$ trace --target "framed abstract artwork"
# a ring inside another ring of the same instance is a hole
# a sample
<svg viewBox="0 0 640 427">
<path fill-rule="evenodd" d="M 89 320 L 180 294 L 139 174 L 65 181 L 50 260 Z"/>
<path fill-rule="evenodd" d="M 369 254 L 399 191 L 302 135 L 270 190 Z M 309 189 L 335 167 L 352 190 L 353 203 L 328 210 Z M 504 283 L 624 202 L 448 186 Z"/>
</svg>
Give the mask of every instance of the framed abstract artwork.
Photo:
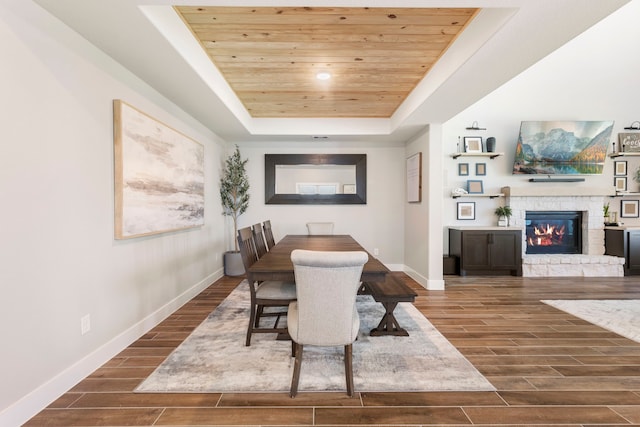
<svg viewBox="0 0 640 427">
<path fill-rule="evenodd" d="M 627 218 L 639 218 L 639 210 L 640 200 L 622 200 L 621 203 L 620 217 Z"/>
<path fill-rule="evenodd" d="M 121 100 L 114 100 L 114 131 L 115 239 L 126 239 L 162 233 L 204 225 L 204 149 L 203 145 L 171 128 Z"/>
<path fill-rule="evenodd" d="M 457 220 L 475 220 L 475 202 L 457 202 Z"/>
</svg>

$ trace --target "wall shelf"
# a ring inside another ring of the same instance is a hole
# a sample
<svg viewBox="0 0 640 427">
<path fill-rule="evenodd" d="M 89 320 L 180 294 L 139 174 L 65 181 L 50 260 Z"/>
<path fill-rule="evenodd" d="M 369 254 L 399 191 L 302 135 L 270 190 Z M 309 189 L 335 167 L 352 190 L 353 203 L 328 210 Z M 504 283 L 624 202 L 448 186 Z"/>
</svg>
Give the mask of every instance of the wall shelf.
<svg viewBox="0 0 640 427">
<path fill-rule="evenodd" d="M 488 194 L 482 193 L 484 194 L 470 194 L 456 195 L 452 195 L 452 198 L 491 198 L 491 199 L 499 197 L 505 197 L 504 193 L 486 193 Z"/>
<path fill-rule="evenodd" d="M 613 195 L 610 196 L 612 197 L 616 197 L 635 196 L 640 196 L 640 192 L 634 192 L 622 191 L 618 191 Z"/>
<path fill-rule="evenodd" d="M 584 182 L 586 178 L 531 178 L 530 177 L 529 182 Z"/>
<path fill-rule="evenodd" d="M 480 152 L 476 153 L 458 152 L 459 153 L 454 153 L 450 155 L 455 159 L 459 157 L 488 157 L 491 159 L 493 159 L 499 156 L 501 156 L 505 153 L 497 152 Z"/>
</svg>

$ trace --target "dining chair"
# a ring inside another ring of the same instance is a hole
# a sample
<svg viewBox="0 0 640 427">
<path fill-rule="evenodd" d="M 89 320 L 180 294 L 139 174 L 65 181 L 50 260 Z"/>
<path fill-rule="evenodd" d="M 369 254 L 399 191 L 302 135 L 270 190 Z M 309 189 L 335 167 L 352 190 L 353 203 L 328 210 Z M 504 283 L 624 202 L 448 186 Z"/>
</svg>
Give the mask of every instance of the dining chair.
<svg viewBox="0 0 640 427">
<path fill-rule="evenodd" d="M 258 258 L 260 258 L 269 251 L 268 250 L 266 245 L 261 224 L 258 223 L 252 226 L 252 232 Z"/>
<path fill-rule="evenodd" d="M 275 241 L 272 230 L 270 220 L 267 220 L 263 222 L 263 229 L 264 235 L 268 250 L 271 250 L 272 247 L 275 246 Z"/>
<path fill-rule="evenodd" d="M 364 264 L 368 261 L 368 254 L 363 251 L 314 251 L 297 249 L 292 251 L 291 258 L 294 268 L 296 286 L 297 300 L 289 305 L 287 321 L 289 334 L 292 340 L 292 351 L 295 358 L 290 394 L 293 399 L 297 394 L 304 345 L 321 346 L 344 346 L 344 358 L 347 392 L 350 397 L 353 393 L 352 344 L 357 338 L 360 322 L 356 306 L 356 297 Z"/>
<path fill-rule="evenodd" d="M 310 222 L 306 224 L 308 231 L 308 235 L 333 235 L 334 223 L 332 222 Z"/>
<path fill-rule="evenodd" d="M 246 227 L 239 230 L 237 238 L 250 290 L 250 313 L 245 345 L 250 347 L 252 334 L 257 333 L 270 333 L 287 334 L 289 330 L 285 327 L 278 327 L 281 317 L 287 316 L 286 307 L 296 299 L 296 288 L 294 282 L 272 281 L 255 281 L 248 268 L 258 260 L 253 234 L 251 227 Z M 260 319 L 267 317 L 276 317 L 272 327 L 260 327 Z M 265 311 L 265 307 L 270 309 Z"/>
</svg>

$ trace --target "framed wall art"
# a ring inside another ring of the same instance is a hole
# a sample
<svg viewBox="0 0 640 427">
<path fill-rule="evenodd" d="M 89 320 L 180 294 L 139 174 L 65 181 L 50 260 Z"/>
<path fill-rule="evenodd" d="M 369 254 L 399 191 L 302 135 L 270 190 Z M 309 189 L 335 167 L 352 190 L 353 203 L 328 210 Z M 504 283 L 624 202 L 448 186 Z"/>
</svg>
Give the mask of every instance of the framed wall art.
<svg viewBox="0 0 640 427">
<path fill-rule="evenodd" d="M 475 220 L 475 202 L 457 202 L 457 220 Z"/>
<path fill-rule="evenodd" d="M 621 203 L 620 217 L 629 218 L 639 218 L 639 210 L 640 200 L 622 200 Z"/>
<path fill-rule="evenodd" d="M 614 175 L 617 176 L 623 176 L 627 174 L 627 161 L 615 161 L 614 164 Z"/>
<path fill-rule="evenodd" d="M 469 174 L 469 164 L 467 163 L 462 163 L 458 164 L 458 175 L 461 176 L 468 176 Z"/>
<path fill-rule="evenodd" d="M 618 133 L 618 142 L 620 150 L 624 152 L 640 152 L 640 133 Z"/>
<path fill-rule="evenodd" d="M 623 177 L 614 177 L 614 182 L 615 190 L 621 192 L 627 191 L 627 177 L 625 176 Z"/>
<path fill-rule="evenodd" d="M 204 225 L 204 149 L 203 145 L 171 128 L 121 100 L 114 100 L 114 154 L 115 202 L 115 239 L 126 239 L 162 233 Z"/>
<path fill-rule="evenodd" d="M 422 160 L 421 151 L 407 158 L 406 165 L 406 169 L 407 201 L 410 203 L 416 203 L 421 202 L 421 193 L 422 171 Z"/>
<path fill-rule="evenodd" d="M 463 137 L 465 152 L 470 153 L 481 153 L 483 150 L 482 141 L 482 137 Z"/>
<path fill-rule="evenodd" d="M 486 174 L 486 164 L 484 163 L 477 163 L 475 166 L 475 175 L 480 176 L 485 176 Z"/>
<path fill-rule="evenodd" d="M 483 181 L 481 180 L 467 180 L 467 190 L 469 194 L 481 194 L 484 192 L 483 189 Z"/>
</svg>

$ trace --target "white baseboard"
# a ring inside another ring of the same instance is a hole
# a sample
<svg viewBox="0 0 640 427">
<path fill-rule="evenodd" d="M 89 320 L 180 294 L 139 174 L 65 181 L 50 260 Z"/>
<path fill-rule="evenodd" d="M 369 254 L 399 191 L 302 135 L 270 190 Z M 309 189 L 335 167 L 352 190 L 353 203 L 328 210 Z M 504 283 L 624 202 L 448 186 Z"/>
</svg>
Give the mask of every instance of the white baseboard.
<svg viewBox="0 0 640 427">
<path fill-rule="evenodd" d="M 416 271 L 405 265 L 404 264 L 400 270 L 405 272 L 409 276 L 416 281 L 427 290 L 445 290 L 445 283 L 443 279 L 440 280 L 430 279 L 416 272 Z"/>
<path fill-rule="evenodd" d="M 0 414 L 0 426 L 17 426 L 22 425 L 74 386 L 165 319 L 223 275 L 222 268 L 205 278 L 177 297 L 88 355 L 75 363 L 4 410 Z"/>
</svg>

